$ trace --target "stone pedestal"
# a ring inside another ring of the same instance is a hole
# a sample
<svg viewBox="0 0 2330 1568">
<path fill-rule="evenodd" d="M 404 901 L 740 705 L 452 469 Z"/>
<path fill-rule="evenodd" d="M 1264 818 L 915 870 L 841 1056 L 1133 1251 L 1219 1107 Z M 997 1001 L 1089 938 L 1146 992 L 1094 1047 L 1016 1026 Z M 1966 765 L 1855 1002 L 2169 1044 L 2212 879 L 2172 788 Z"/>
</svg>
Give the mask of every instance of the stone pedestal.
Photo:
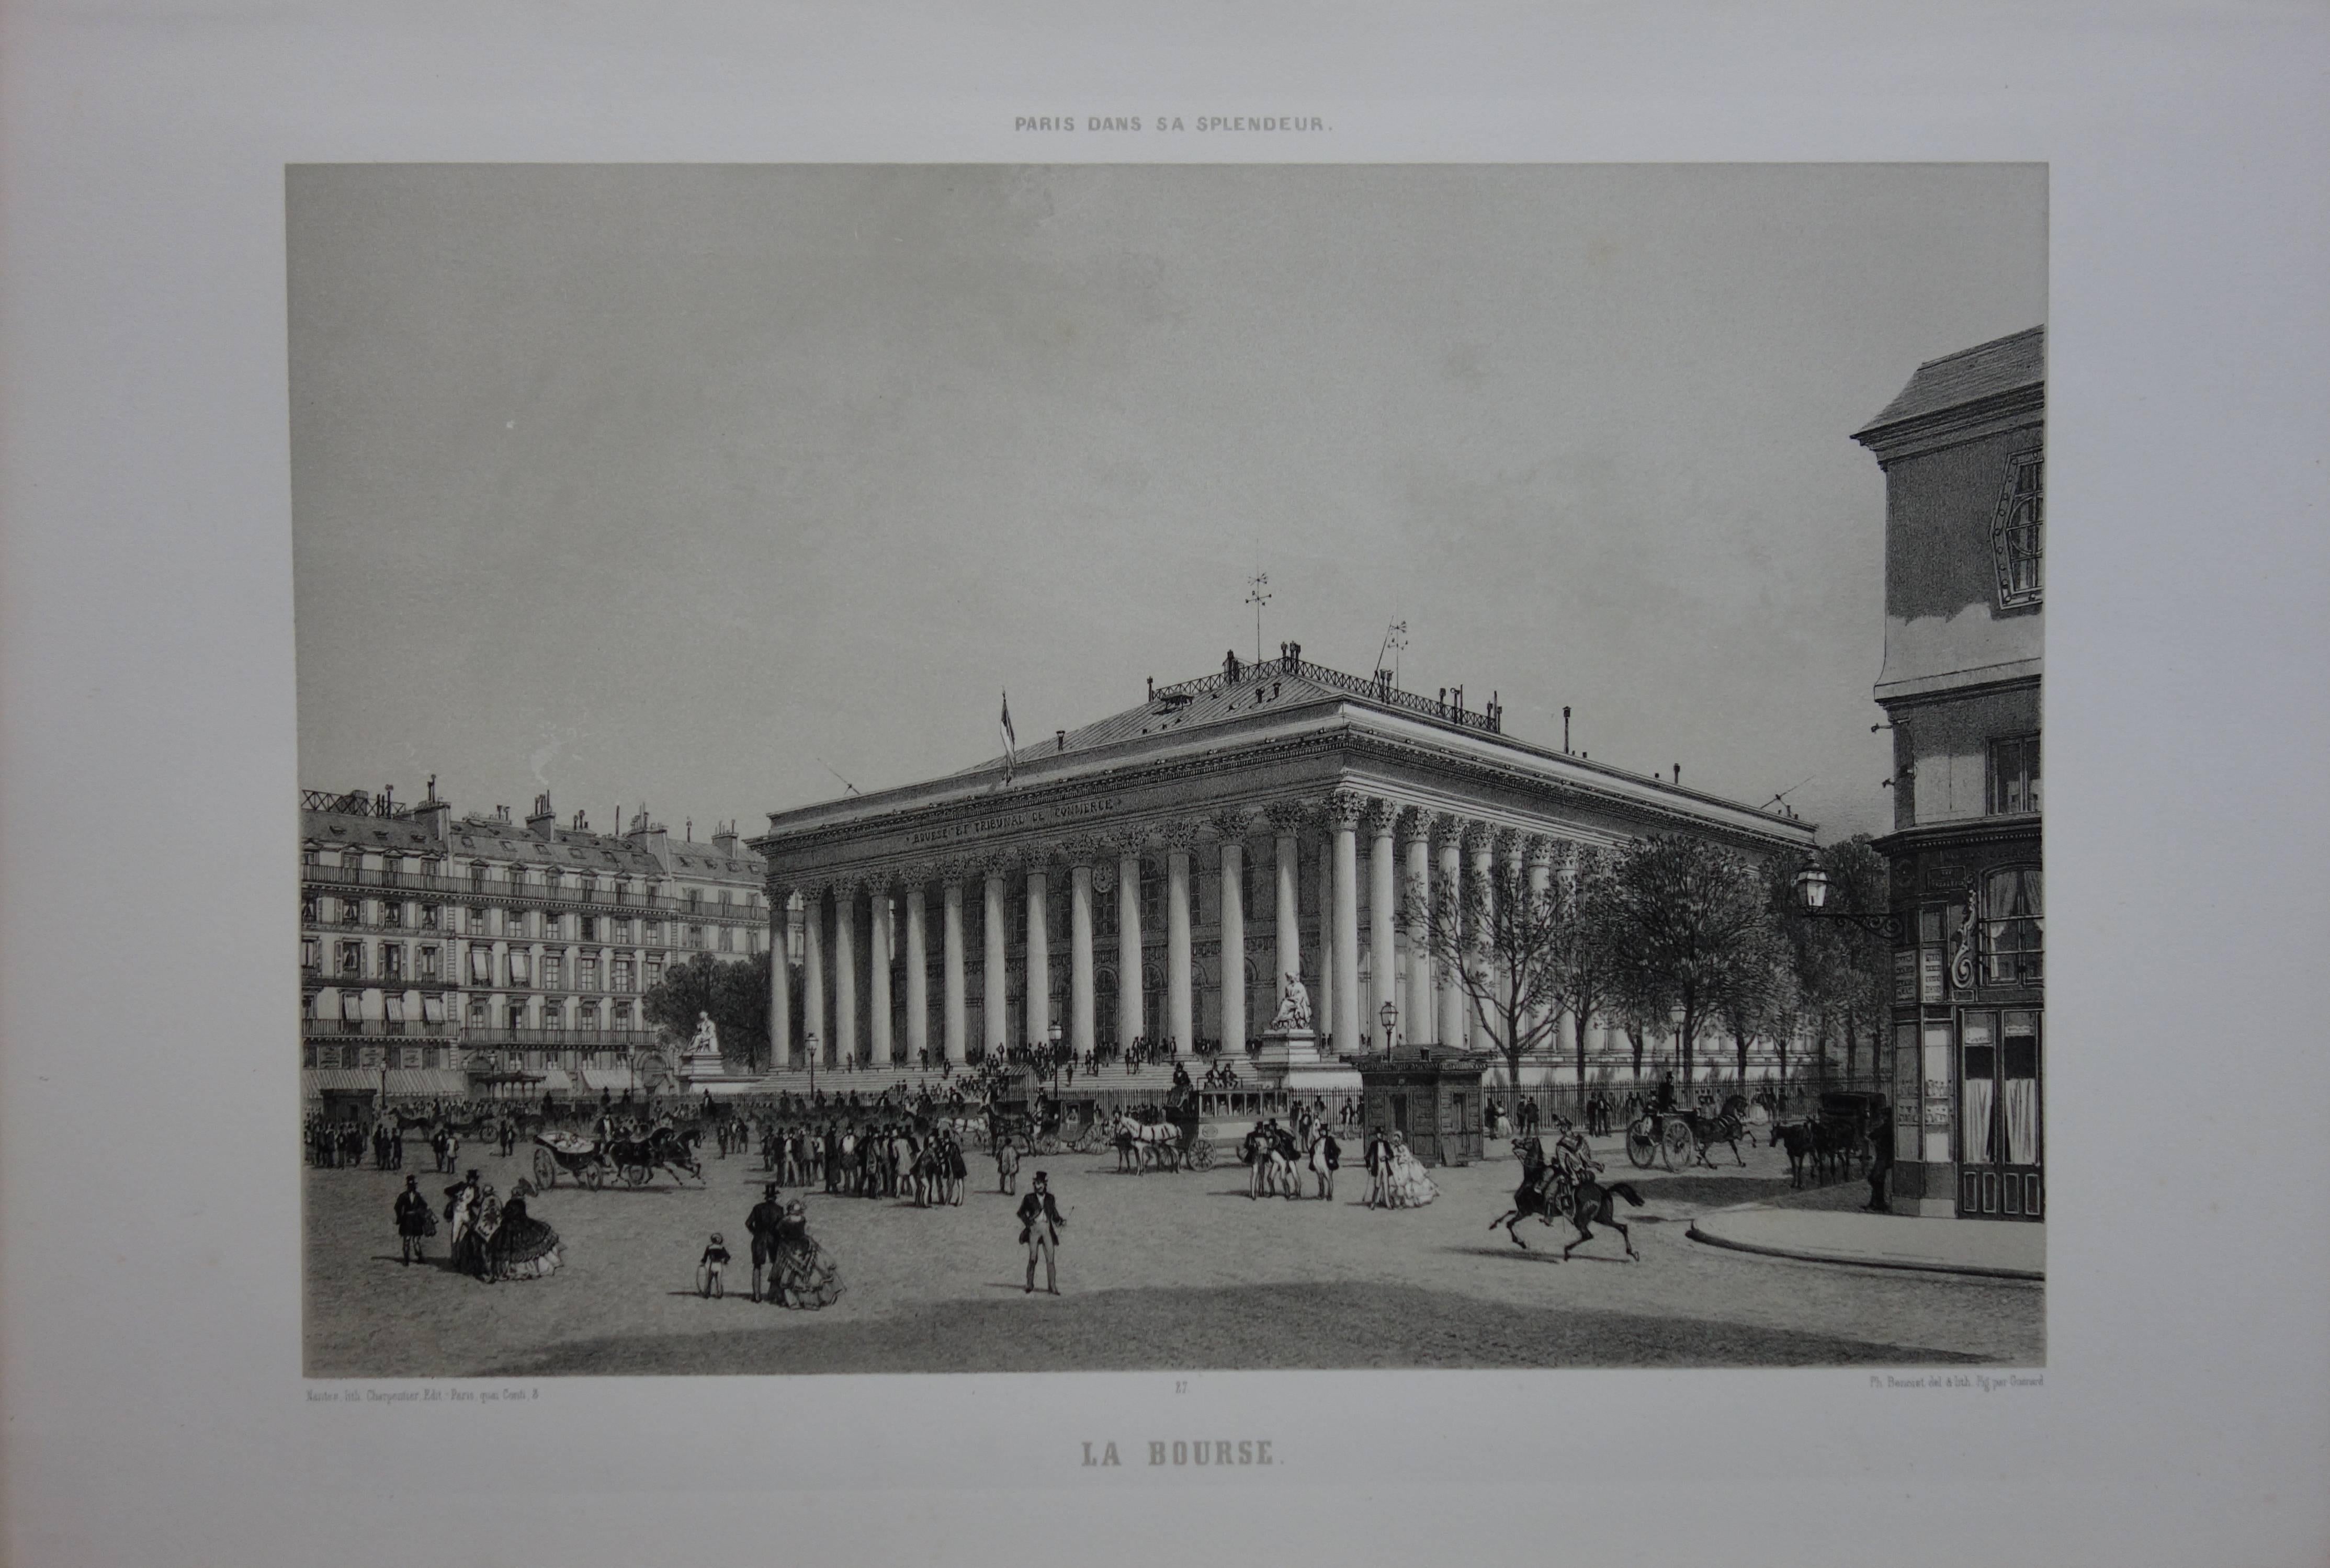
<svg viewBox="0 0 2330 1568">
<path fill-rule="evenodd" d="M 1322 1057 L 1313 1030 L 1266 1030 L 1252 1063 L 1257 1078 L 1269 1087 L 1284 1089 L 1296 1095 L 1355 1091 L 1362 1086 L 1359 1074 L 1343 1062 Z"/>
</svg>

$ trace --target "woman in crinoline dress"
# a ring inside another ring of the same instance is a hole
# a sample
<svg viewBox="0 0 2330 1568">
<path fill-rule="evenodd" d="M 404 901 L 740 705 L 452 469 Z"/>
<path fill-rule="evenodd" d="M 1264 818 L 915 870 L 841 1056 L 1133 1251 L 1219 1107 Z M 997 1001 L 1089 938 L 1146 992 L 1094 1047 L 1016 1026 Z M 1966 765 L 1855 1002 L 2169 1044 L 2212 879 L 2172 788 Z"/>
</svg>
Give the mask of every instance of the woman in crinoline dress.
<svg viewBox="0 0 2330 1568">
<path fill-rule="evenodd" d="M 499 1222 L 486 1242 L 489 1278 L 496 1280 L 541 1279 L 557 1270 L 563 1261 L 559 1236 L 547 1223 L 529 1216 L 525 1200 L 535 1190 L 522 1178 L 508 1203 L 500 1208 Z"/>
<path fill-rule="evenodd" d="M 1438 1189 L 1426 1174 L 1421 1162 L 1409 1148 L 1403 1134 L 1394 1132 L 1391 1136 L 1390 1156 L 1391 1169 L 1386 1185 L 1391 1205 L 1397 1207 L 1421 1206 L 1433 1201 L 1438 1195 Z"/>
</svg>

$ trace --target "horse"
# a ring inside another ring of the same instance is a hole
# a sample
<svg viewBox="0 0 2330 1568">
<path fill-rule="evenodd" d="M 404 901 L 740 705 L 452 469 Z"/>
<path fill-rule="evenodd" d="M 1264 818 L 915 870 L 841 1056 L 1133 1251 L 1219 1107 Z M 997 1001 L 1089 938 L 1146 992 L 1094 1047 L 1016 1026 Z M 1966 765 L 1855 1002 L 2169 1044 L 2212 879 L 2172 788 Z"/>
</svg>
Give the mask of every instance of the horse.
<svg viewBox="0 0 2330 1568">
<path fill-rule="evenodd" d="M 1629 1259 L 1639 1261 L 1639 1254 L 1632 1244 L 1629 1228 L 1615 1218 L 1615 1199 L 1623 1198 L 1631 1207 L 1643 1207 L 1644 1201 L 1630 1182 L 1602 1183 L 1589 1174 L 1574 1189 L 1570 1216 L 1579 1234 L 1565 1246 L 1560 1261 L 1567 1261 L 1576 1247 L 1592 1239 L 1592 1224 L 1598 1222 L 1619 1232 Z"/>
<path fill-rule="evenodd" d="M 1144 1173 L 1152 1163 L 1169 1170 L 1178 1170 L 1180 1152 L 1179 1129 L 1170 1122 L 1144 1123 L 1121 1113 L 1116 1125 L 1116 1133 L 1121 1152 L 1128 1146 L 1136 1157 L 1135 1171 Z"/>
<path fill-rule="evenodd" d="M 1522 1162 L 1522 1180 L 1512 1195 L 1512 1207 L 1491 1222 L 1491 1231 L 1503 1224 L 1513 1242 L 1526 1252 L 1530 1250 L 1512 1227 L 1521 1220 L 1534 1216 L 1542 1224 L 1550 1224 L 1559 1210 L 1545 1179 L 1548 1164 L 1540 1138 L 1533 1135 L 1512 1140 L 1512 1150 Z"/>
<path fill-rule="evenodd" d="M 1804 1123 L 1787 1124 L 1776 1122 L 1770 1130 L 1774 1144 L 1785 1148 L 1790 1167 L 1792 1188 L 1802 1188 L 1806 1157 L 1817 1155 L 1819 1140 L 1815 1135 L 1815 1124 Z"/>
<path fill-rule="evenodd" d="M 1743 1136 L 1754 1146 L 1754 1133 L 1747 1128 L 1740 1111 L 1734 1109 L 1735 1104 L 1744 1108 L 1744 1102 L 1736 1094 L 1719 1114 L 1711 1118 L 1691 1113 L 1679 1117 L 1691 1133 L 1694 1148 L 1694 1163 L 1715 1168 L 1708 1153 L 1715 1142 L 1724 1142 L 1729 1147 L 1738 1165 L 1744 1167 L 1745 1160 L 1739 1150 L 1738 1140 Z"/>
</svg>

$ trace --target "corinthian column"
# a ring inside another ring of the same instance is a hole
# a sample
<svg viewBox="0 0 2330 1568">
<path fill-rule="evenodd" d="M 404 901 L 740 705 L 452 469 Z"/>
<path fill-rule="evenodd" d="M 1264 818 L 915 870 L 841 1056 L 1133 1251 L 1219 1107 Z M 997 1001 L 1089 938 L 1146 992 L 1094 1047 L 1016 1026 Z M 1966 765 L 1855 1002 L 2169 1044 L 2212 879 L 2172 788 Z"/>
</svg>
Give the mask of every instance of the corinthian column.
<svg viewBox="0 0 2330 1568">
<path fill-rule="evenodd" d="M 984 1045 L 990 1057 L 1000 1053 L 1008 1042 L 1008 978 L 1004 914 L 1009 860 L 992 855 L 984 862 L 983 893 L 984 996 Z"/>
<path fill-rule="evenodd" d="M 926 901 L 926 874 L 923 867 L 909 868 L 905 877 L 905 1018 L 907 1053 L 919 1066 L 927 1062 L 928 1027 Z"/>
<path fill-rule="evenodd" d="M 768 888 L 771 925 L 770 1039 L 771 1044 L 770 1068 L 772 1072 L 789 1064 L 791 1053 L 791 980 L 789 957 L 790 889 L 773 883 Z"/>
<path fill-rule="evenodd" d="M 1025 1008 L 1026 1041 L 1031 1046 L 1047 1041 L 1050 1025 L 1049 999 L 1048 870 L 1041 859 L 1031 857 L 1025 871 L 1028 926 L 1025 958 L 1026 987 Z"/>
<path fill-rule="evenodd" d="M 1340 997 L 1337 987 L 1338 958 L 1334 939 L 1335 871 L 1331 819 L 1321 837 L 1317 864 L 1317 927 L 1316 964 L 1318 978 L 1313 992 L 1315 1030 L 1322 1042 L 1331 1045 Z"/>
<path fill-rule="evenodd" d="M 826 890 L 822 884 L 810 884 L 800 889 L 804 905 L 804 1051 L 815 1049 L 822 1064 L 822 1053 L 832 1040 L 827 1024 L 824 945 L 826 913 Z"/>
<path fill-rule="evenodd" d="M 1274 834 L 1275 968 L 1271 985 L 1271 995 L 1282 996 L 1285 978 L 1301 974 L 1301 938 L 1299 920 L 1299 838 L 1303 815 L 1300 807 L 1289 801 L 1271 805 L 1265 812 Z"/>
<path fill-rule="evenodd" d="M 845 879 L 836 883 L 834 1054 L 837 1064 L 853 1063 L 857 1059 L 857 970 L 855 939 L 858 908 L 857 882 Z"/>
<path fill-rule="evenodd" d="M 1140 880 L 1140 846 L 1138 838 L 1128 835 L 1118 840 L 1117 891 L 1119 916 L 1118 1030 L 1120 1048 L 1127 1048 L 1144 1033 Z"/>
<path fill-rule="evenodd" d="M 1334 881 L 1333 946 L 1334 949 L 1334 1041 L 1338 1053 L 1357 1054 L 1366 1050 L 1369 1021 L 1361 1012 L 1358 968 L 1359 945 L 1356 828 L 1367 801 L 1354 792 L 1338 790 L 1330 797 L 1325 811 L 1331 833 Z"/>
<path fill-rule="evenodd" d="M 1226 1053 L 1242 1050 L 1247 1038 L 1243 887 L 1243 840 L 1250 824 L 1246 813 L 1232 811 L 1216 817 L 1213 827 L 1222 837 L 1219 855 L 1220 907 L 1218 928 L 1221 1037 Z"/>
<path fill-rule="evenodd" d="M 1452 952 L 1461 949 L 1464 902 L 1462 856 L 1463 821 L 1444 815 L 1435 820 L 1435 830 L 1438 857 L 1439 895 L 1441 906 L 1447 918 L 1446 945 Z M 1439 1006 L 1438 1045 L 1449 1050 L 1461 1049 L 1465 1038 L 1465 997 L 1448 954 L 1444 954 L 1436 963 Z"/>
<path fill-rule="evenodd" d="M 1438 1025 L 1433 989 L 1427 925 L 1432 899 L 1429 816 L 1412 810 L 1404 815 L 1406 856 L 1404 922 L 1407 940 L 1407 991 L 1403 1006 L 1405 1032 L 1411 1045 L 1435 1042 Z"/>
<path fill-rule="evenodd" d="M 1195 1055 L 1190 895 L 1190 855 L 1198 832 L 1193 824 L 1173 823 L 1162 829 L 1167 853 L 1167 906 L 1168 948 L 1166 980 L 1167 1031 L 1177 1057 L 1188 1058 Z"/>
<path fill-rule="evenodd" d="M 1094 845 L 1088 841 L 1075 841 L 1066 847 L 1070 859 L 1070 999 L 1068 1029 L 1070 1047 L 1081 1056 L 1095 1048 L 1096 1034 L 1094 939 Z"/>
<path fill-rule="evenodd" d="M 960 863 L 951 863 L 942 868 L 942 1046 L 947 1063 L 961 1065 L 967 1058 L 967 989 L 962 918 L 963 869 Z"/>
<path fill-rule="evenodd" d="M 1394 937 L 1397 880 L 1395 861 L 1395 828 L 1402 812 L 1389 802 L 1377 801 L 1370 806 L 1366 817 L 1369 832 L 1370 912 L 1369 943 L 1374 995 L 1369 998 L 1369 1024 L 1372 1025 L 1388 1003 L 1404 1025 L 1407 1021 L 1402 1001 L 1402 971 Z M 1376 1038 L 1371 1026 L 1367 1037 L 1372 1042 Z"/>
<path fill-rule="evenodd" d="M 892 1011 L 893 895 L 886 875 L 873 883 L 869 900 L 868 978 L 868 1033 L 867 1063 L 885 1071 L 892 1064 L 894 1053 Z"/>
</svg>

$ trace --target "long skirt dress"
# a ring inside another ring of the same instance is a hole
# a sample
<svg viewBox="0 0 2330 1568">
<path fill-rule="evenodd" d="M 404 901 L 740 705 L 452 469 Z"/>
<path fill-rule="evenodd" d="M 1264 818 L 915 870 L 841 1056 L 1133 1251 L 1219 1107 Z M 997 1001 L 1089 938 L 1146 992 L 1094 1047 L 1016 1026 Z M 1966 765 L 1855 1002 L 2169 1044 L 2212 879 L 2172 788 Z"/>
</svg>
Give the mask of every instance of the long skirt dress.
<svg viewBox="0 0 2330 1568">
<path fill-rule="evenodd" d="M 486 1245 L 489 1277 L 498 1280 L 542 1279 L 555 1271 L 563 1262 L 559 1236 L 547 1223 L 529 1216 L 524 1198 L 514 1197 L 501 1210 L 500 1223 Z"/>
</svg>

